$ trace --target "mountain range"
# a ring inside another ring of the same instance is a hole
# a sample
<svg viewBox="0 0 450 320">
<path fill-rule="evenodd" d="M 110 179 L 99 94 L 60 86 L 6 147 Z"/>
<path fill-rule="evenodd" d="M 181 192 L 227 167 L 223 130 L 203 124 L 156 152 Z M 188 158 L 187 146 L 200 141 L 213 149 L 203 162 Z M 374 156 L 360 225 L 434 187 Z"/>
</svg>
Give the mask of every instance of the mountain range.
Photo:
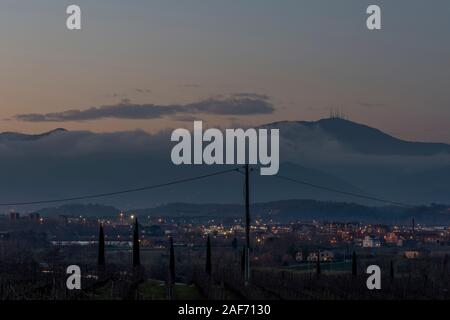
<svg viewBox="0 0 450 320">
<path fill-rule="evenodd" d="M 68 131 L 60 128 L 46 133 L 35 135 L 8 132 L 0 134 L 0 168 L 2 173 L 0 183 L 0 204 L 70 197 L 94 193 L 110 192 L 162 183 L 223 170 L 223 166 L 176 166 L 171 163 L 170 152 L 172 145 L 169 132 L 165 131 L 153 135 L 143 131 L 100 133 L 81 131 Z M 375 128 L 338 118 L 330 118 L 312 122 L 302 121 L 289 121 L 267 124 L 260 127 L 280 129 L 280 175 L 333 189 L 417 205 L 435 203 L 450 203 L 450 145 L 442 143 L 409 142 L 393 137 Z M 194 203 L 241 203 L 243 195 L 243 177 L 237 172 L 204 180 L 115 197 L 95 199 L 98 203 L 115 206 L 122 209 L 154 207 L 173 202 Z M 386 205 L 383 203 L 336 193 L 271 177 L 263 177 L 256 174 L 251 177 L 252 202 L 263 202 L 296 199 L 310 199 L 324 201 L 353 202 L 365 205 Z M 10 205 L 3 207 L 4 212 L 13 209 L 27 211 L 37 209 L 41 207 Z"/>
</svg>

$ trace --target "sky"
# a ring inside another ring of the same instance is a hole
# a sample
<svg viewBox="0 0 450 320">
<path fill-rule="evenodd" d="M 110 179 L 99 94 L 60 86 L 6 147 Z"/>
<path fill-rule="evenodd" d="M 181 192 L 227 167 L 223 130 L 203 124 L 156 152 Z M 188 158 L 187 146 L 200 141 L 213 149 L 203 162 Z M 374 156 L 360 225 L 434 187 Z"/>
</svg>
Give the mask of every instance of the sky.
<svg viewBox="0 0 450 320">
<path fill-rule="evenodd" d="M 372 126 L 403 139 L 450 143 L 450 4 L 449 0 L 407 0 L 385 1 L 345 0 L 341 1 L 307 0 L 185 0 L 107 0 L 88 1 L 84 0 L 0 0 L 0 131 L 41 132 L 61 127 L 71 130 L 106 132 L 140 129 L 151 132 L 169 128 L 192 126 L 192 119 L 204 120 L 208 126 L 231 127 L 253 125 L 284 120 L 317 120 L 328 116 L 331 109 L 339 109 L 351 120 Z M 369 4 L 379 4 L 382 10 L 382 31 L 369 31 L 366 27 L 366 9 Z M 66 7 L 71 4 L 80 5 L 82 12 L 82 31 L 66 30 Z"/>
</svg>

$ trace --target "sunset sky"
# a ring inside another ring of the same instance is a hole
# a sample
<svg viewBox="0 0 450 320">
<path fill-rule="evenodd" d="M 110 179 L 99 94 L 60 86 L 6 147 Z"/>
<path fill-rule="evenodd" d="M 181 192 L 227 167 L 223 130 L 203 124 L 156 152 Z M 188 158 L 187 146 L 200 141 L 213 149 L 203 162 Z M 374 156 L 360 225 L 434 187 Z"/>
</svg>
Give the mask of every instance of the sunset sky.
<svg viewBox="0 0 450 320">
<path fill-rule="evenodd" d="M 166 0 L 96 0 L 42 0 L 38 1 L 1 0 L 0 9 L 0 131 L 40 132 L 60 127 L 72 130 L 113 131 L 140 129 L 152 132 L 165 128 L 193 125 L 189 121 L 196 119 L 206 120 L 209 126 L 251 125 L 282 120 L 316 120 L 327 116 L 332 108 L 345 112 L 351 120 L 367 124 L 404 139 L 450 143 L 450 53 L 450 2 L 446 0 L 421 1 L 416 0 L 376 1 L 354 0 L 337 1 L 263 0 L 188 0 L 184 1 Z M 68 31 L 65 26 L 66 6 L 77 3 L 82 9 L 82 31 Z M 369 4 L 379 4 L 382 9 L 382 31 L 370 31 L 365 28 L 366 9 Z"/>
</svg>

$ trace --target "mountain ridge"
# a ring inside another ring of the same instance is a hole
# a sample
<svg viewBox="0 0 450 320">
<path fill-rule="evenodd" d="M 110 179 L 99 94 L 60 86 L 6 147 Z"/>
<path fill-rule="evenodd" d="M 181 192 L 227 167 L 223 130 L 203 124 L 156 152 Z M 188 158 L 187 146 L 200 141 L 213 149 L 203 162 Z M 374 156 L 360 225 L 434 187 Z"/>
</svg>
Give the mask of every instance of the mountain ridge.
<svg viewBox="0 0 450 320">
<path fill-rule="evenodd" d="M 259 128 L 269 128 L 278 127 L 282 132 L 285 127 L 299 126 L 311 130 L 318 129 L 323 131 L 332 140 L 334 140 L 355 151 L 362 153 L 373 155 L 433 155 L 441 153 L 450 153 L 450 144 L 437 142 L 426 142 L 410 141 L 397 138 L 382 131 L 376 128 L 363 124 L 340 118 L 326 118 L 315 121 L 304 121 L 300 120 L 294 121 L 279 121 L 260 125 Z M 0 133 L 0 139 L 5 139 L 11 141 L 25 141 L 36 140 L 60 133 L 65 133 L 70 132 L 63 128 L 57 128 L 46 132 L 37 134 L 26 134 L 18 132 L 4 132 Z"/>
<path fill-rule="evenodd" d="M 319 128 L 323 130 L 338 141 L 348 144 L 354 144 L 357 146 L 356 150 L 370 152 L 374 147 L 373 143 L 370 144 L 370 148 L 363 142 L 368 140 L 372 141 L 379 141 L 389 145 L 389 149 L 394 152 L 398 149 L 399 154 L 407 154 L 405 147 L 422 147 L 427 146 L 424 154 L 434 154 L 442 151 L 450 153 L 450 144 L 441 142 L 428 142 L 404 140 L 388 134 L 379 129 L 360 123 L 341 118 L 334 117 L 332 118 L 324 118 L 312 121 L 296 120 L 291 121 L 287 120 L 271 122 L 258 126 L 259 128 L 270 127 L 280 127 L 296 125 L 303 126 L 310 129 Z M 0 137 L 14 137 L 18 139 L 31 140 L 39 139 L 59 133 L 66 133 L 71 131 L 62 128 L 56 128 L 45 132 L 36 134 L 28 134 L 17 132 L 1 132 Z M 413 151 L 411 154 L 415 154 Z"/>
<path fill-rule="evenodd" d="M 375 155 L 433 155 L 441 153 L 450 153 L 450 144 L 434 142 L 420 142 L 403 140 L 390 135 L 378 129 L 363 124 L 340 118 L 327 118 L 314 121 L 282 121 L 270 123 L 262 126 L 265 127 L 280 127 L 280 131 L 284 127 L 293 125 L 302 126 L 310 130 L 319 129 L 326 133 L 331 138 L 355 151 L 366 154 Z M 281 131 L 279 135 L 284 135 Z"/>
</svg>

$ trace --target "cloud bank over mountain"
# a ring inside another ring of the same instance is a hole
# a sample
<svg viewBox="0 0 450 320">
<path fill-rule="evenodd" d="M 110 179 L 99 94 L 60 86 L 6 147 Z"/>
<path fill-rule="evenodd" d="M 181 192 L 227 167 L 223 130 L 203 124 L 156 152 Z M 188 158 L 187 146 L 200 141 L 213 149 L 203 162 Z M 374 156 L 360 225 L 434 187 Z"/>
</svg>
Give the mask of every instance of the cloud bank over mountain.
<svg viewBox="0 0 450 320">
<path fill-rule="evenodd" d="M 223 167 L 189 166 L 176 166 L 171 163 L 170 152 L 173 145 L 170 141 L 170 131 L 164 131 L 154 134 L 138 131 L 106 133 L 95 133 L 84 131 L 67 131 L 60 129 L 40 135 L 27 135 L 15 133 L 0 133 L 0 166 L 2 173 L 0 184 L 0 203 L 39 200 L 82 195 L 92 193 L 107 192 L 162 183 L 224 169 Z M 336 189 L 417 204 L 436 202 L 450 203 L 450 145 L 407 142 L 386 135 L 378 130 L 340 119 L 327 119 L 314 122 L 283 122 L 263 126 L 280 128 L 280 174 Z M 149 207 L 169 202 L 222 203 L 238 203 L 242 201 L 242 176 L 235 173 L 190 184 L 127 195 L 122 197 L 97 199 L 98 203 L 109 204 L 124 208 Z M 356 202 L 374 205 L 380 204 L 293 184 L 273 178 L 254 175 L 252 179 L 252 201 L 270 201 L 296 198 Z M 2 210 L 14 209 L 2 207 Z"/>
</svg>

